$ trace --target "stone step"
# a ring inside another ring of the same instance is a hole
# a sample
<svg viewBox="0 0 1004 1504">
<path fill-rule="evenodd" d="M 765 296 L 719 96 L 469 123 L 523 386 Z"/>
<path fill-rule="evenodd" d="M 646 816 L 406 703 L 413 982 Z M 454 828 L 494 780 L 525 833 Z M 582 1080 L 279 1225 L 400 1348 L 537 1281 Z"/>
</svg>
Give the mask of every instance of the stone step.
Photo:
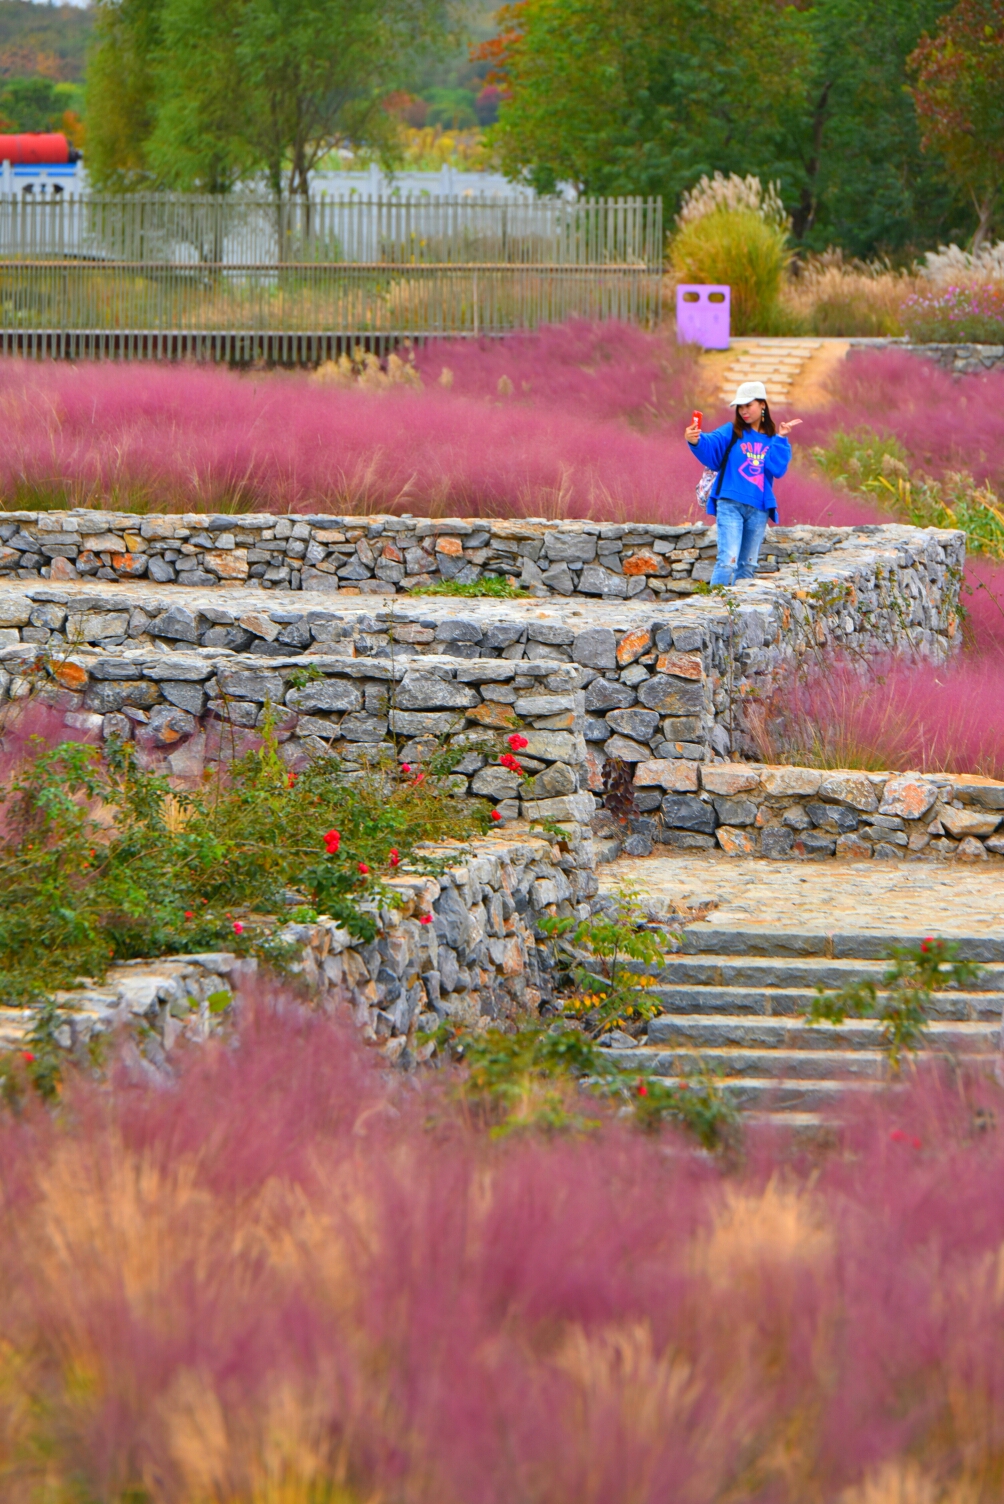
<svg viewBox="0 0 1004 1504">
<path fill-rule="evenodd" d="M 819 1052 L 823 1050 L 880 1050 L 883 1025 L 878 1019 L 849 1020 L 842 1024 L 809 1024 L 800 1019 L 776 1018 L 752 1018 L 748 1015 L 722 1015 L 710 1017 L 699 1014 L 654 1017 L 648 1025 L 648 1046 L 718 1050 L 732 1046 L 742 1049 Z M 925 1032 L 925 1047 L 937 1053 L 988 1054 L 999 1050 L 1000 1016 L 993 1020 L 973 1021 L 932 1021 Z"/>
<path fill-rule="evenodd" d="M 671 986 L 748 988 L 813 989 L 818 986 L 831 990 L 868 980 L 878 983 L 884 976 L 888 963 L 884 961 L 773 956 L 755 957 L 703 954 L 699 955 L 677 955 L 670 959 L 659 974 L 659 984 Z M 980 972 L 968 990 L 993 993 L 1004 993 L 1004 965 L 987 965 Z"/>
<path fill-rule="evenodd" d="M 645 990 L 648 997 L 657 998 L 665 1014 L 670 1016 L 697 1014 L 706 1016 L 801 1017 L 811 1007 L 817 996 L 814 988 L 764 988 L 700 986 L 659 986 Z M 998 992 L 943 991 L 932 995 L 929 1011 L 932 1017 L 945 1021 L 967 1021 L 1000 1022 L 1004 1000 Z"/>
<path fill-rule="evenodd" d="M 684 1048 L 664 1049 L 653 1045 L 615 1052 L 618 1065 L 627 1072 L 645 1070 L 656 1076 L 690 1078 L 705 1071 L 723 1082 L 735 1078 L 786 1081 L 811 1080 L 837 1082 L 852 1080 L 883 1082 L 889 1074 L 888 1058 L 882 1049 L 784 1049 L 728 1047 L 713 1049 Z M 996 1056 L 987 1052 L 967 1051 L 953 1054 L 954 1060 L 987 1067 Z"/>
<path fill-rule="evenodd" d="M 886 960 L 892 948 L 917 948 L 932 930 L 897 935 L 867 930 L 838 932 L 821 930 L 768 928 L 761 926 L 728 927 L 703 923 L 684 928 L 681 933 L 683 952 L 690 954 L 712 953 L 721 956 L 772 957 L 822 957 L 835 959 Z M 1004 963 L 1004 937 L 950 935 L 959 958 L 984 963 Z"/>
</svg>

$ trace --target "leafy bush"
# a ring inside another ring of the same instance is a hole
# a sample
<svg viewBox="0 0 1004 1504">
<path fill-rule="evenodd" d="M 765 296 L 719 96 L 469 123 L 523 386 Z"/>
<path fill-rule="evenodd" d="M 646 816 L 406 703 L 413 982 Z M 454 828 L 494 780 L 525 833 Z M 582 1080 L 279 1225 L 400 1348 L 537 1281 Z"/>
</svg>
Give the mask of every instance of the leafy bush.
<svg viewBox="0 0 1004 1504">
<path fill-rule="evenodd" d="M 988 482 L 980 486 L 967 471 L 949 471 L 940 479 L 909 473 L 907 451 L 897 438 L 864 428 L 853 433 L 833 432 L 827 445 L 812 448 L 812 457 L 828 477 L 845 487 L 873 496 L 901 519 L 920 527 L 961 528 L 966 534 L 967 550 L 1004 559 L 1004 507 Z"/>
<path fill-rule="evenodd" d="M 518 599 L 527 597 L 532 593 L 499 576 L 486 576 L 477 581 L 464 583 L 453 580 L 441 580 L 427 586 L 415 586 L 407 593 L 417 596 L 449 596 L 467 598 Z"/>
<path fill-rule="evenodd" d="M 1004 343 L 1004 281 L 982 281 L 969 284 L 935 288 L 916 294 L 904 302 L 901 317 L 906 332 L 917 342 L 968 342 L 998 344 Z"/>
<path fill-rule="evenodd" d="M 929 936 L 916 947 L 893 948 L 889 965 L 878 986 L 870 978 L 851 984 L 833 993 L 817 987 L 817 995 L 806 1017 L 810 1025 L 825 1022 L 841 1025 L 847 1017 L 860 1018 L 877 1017 L 882 1024 L 882 1040 L 894 1071 L 899 1073 L 905 1052 L 916 1053 L 922 1042 L 933 994 L 951 984 L 963 988 L 972 984 L 981 969 L 977 963 L 958 959 L 958 944 Z"/>
<path fill-rule="evenodd" d="M 363 904 L 381 895 L 381 881 L 424 840 L 466 837 L 489 826 L 487 804 L 454 797 L 437 774 L 448 769 L 451 753 L 424 775 L 387 766 L 344 777 L 335 758 L 316 758 L 299 775 L 288 772 L 267 735 L 264 744 L 194 794 L 172 793 L 166 778 L 138 769 L 132 746 L 110 743 L 106 750 L 67 742 L 39 752 L 15 773 L 0 799 L 5 828 L 0 839 L 0 881 L 5 895 L 0 914 L 0 1001 L 25 1002 L 67 985 L 82 974 L 98 979 L 113 960 L 212 949 L 224 942 L 240 951 L 262 938 L 262 927 L 248 915 L 282 909 L 287 891 L 298 892 L 363 938 L 373 938 L 375 922 Z"/>
<path fill-rule="evenodd" d="M 677 281 L 704 284 L 728 284 L 731 288 L 731 327 L 733 335 L 788 333 L 790 320 L 779 303 L 783 280 L 791 257 L 785 228 L 769 222 L 751 210 L 718 209 L 680 225 L 670 243 L 670 261 Z"/>
</svg>

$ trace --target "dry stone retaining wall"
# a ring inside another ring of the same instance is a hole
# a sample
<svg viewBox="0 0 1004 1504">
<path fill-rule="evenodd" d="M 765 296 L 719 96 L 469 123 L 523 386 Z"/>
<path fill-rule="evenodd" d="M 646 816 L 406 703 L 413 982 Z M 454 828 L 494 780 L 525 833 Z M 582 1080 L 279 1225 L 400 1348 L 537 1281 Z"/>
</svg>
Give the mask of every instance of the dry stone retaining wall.
<svg viewBox="0 0 1004 1504">
<path fill-rule="evenodd" d="M 445 727 L 447 710 L 462 711 L 470 724 L 501 730 L 529 726 L 537 748 L 540 734 L 575 737 L 575 756 L 541 741 L 531 759 L 586 765 L 594 792 L 605 758 L 706 760 L 752 751 L 742 738 L 742 698 L 764 692 L 784 667 L 842 651 L 863 664 L 877 655 L 903 650 L 941 662 L 958 643 L 957 593 L 965 558 L 962 532 L 888 526 L 857 529 L 798 529 L 799 558 L 727 593 L 589 600 L 394 599 L 285 594 L 267 597 L 238 588 L 204 590 L 33 580 L 0 582 L 0 696 L 27 692 L 32 670 L 52 681 L 45 692 L 71 714 L 115 715 L 103 728 L 157 742 L 156 731 L 138 730 L 169 715 L 165 702 L 201 722 L 173 720 L 174 740 L 192 739 L 213 720 L 251 729 L 264 702 L 239 688 L 264 673 L 271 701 L 290 713 L 282 735 L 295 741 L 319 734 L 348 761 L 392 732 L 408 740 Z M 410 662 L 409 674 L 439 673 L 427 666 L 447 658 L 482 665 L 481 676 L 461 677 L 473 696 L 467 704 L 405 705 L 389 689 Z M 305 666 L 321 677 L 352 679 L 363 700 L 345 690 L 345 706 L 317 704 L 320 689 L 290 696 L 293 676 Z M 547 708 L 539 693 L 567 698 Z"/>
<path fill-rule="evenodd" d="M 393 595 L 445 579 L 470 584 L 487 575 L 510 578 L 540 597 L 581 595 L 594 599 L 670 598 L 691 593 L 699 583 L 710 581 L 716 550 L 716 527 L 700 521 L 679 525 L 621 524 L 575 521 L 446 518 L 240 515 L 138 515 L 80 509 L 66 512 L 13 512 L 0 515 L 0 578 L 125 582 L 138 580 L 203 588 L 239 585 L 255 589 L 353 595 Z M 852 530 L 809 527 L 770 528 L 762 551 L 761 574 L 771 574 L 788 564 L 820 558 L 837 550 Z"/>
<path fill-rule="evenodd" d="M 355 939 L 331 919 L 277 925 L 277 936 L 298 948 L 292 971 L 320 1005 L 349 1005 L 364 1036 L 394 1060 L 407 1048 L 419 1055 L 416 1032 L 432 1030 L 444 1018 L 471 1024 L 534 1017 L 550 993 L 546 954 L 537 947 L 536 921 L 545 914 L 584 914 L 596 888 L 591 841 L 570 830 L 561 838 L 523 832 L 494 836 L 464 846 L 449 842 L 426 850 L 447 864 L 439 877 L 404 872 L 387 881 L 400 897 L 397 908 L 377 910 L 378 936 L 370 945 Z M 112 968 L 104 984 L 58 993 L 57 1041 L 68 1050 L 84 1048 L 95 1035 L 120 1027 L 134 1028 L 148 1063 L 163 1065 L 179 1038 L 202 1040 L 225 1015 L 226 994 L 235 995 L 257 969 L 256 961 L 226 951 L 131 962 Z M 33 1020 L 29 1011 L 0 1009 L 0 1044 L 17 1045 Z"/>
<path fill-rule="evenodd" d="M 634 780 L 641 816 L 620 827 L 605 810 L 593 819 L 598 860 L 606 861 L 622 853 L 647 855 L 658 842 L 675 849 L 722 850 L 728 855 L 774 859 L 1001 860 L 1004 856 L 1004 783 L 971 775 L 839 771 L 745 763 L 704 764 L 654 760 L 636 765 Z"/>
</svg>

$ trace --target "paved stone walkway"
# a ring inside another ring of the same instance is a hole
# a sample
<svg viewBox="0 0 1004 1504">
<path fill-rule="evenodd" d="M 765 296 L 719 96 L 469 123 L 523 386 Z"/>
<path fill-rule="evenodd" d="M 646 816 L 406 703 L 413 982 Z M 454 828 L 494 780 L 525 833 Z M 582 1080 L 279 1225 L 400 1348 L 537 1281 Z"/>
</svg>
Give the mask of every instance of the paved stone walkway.
<svg viewBox="0 0 1004 1504">
<path fill-rule="evenodd" d="M 715 903 L 706 920 L 709 928 L 735 929 L 851 931 L 902 936 L 930 933 L 945 936 L 1004 937 L 1004 865 L 975 868 L 958 864 L 899 863 L 783 862 L 729 858 L 712 853 L 682 853 L 670 857 L 622 858 L 598 869 L 601 892 L 626 884 L 673 912 L 689 912 Z"/>
</svg>

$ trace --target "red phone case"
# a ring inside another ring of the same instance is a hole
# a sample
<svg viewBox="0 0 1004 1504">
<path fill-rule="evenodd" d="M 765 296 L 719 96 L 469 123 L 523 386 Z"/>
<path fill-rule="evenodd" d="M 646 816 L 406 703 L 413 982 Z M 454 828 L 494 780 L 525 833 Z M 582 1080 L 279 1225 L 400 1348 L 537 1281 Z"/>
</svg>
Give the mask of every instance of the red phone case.
<svg viewBox="0 0 1004 1504">
<path fill-rule="evenodd" d="M 694 411 L 692 414 L 692 424 L 696 424 L 700 429 L 703 414 L 699 411 Z"/>
</svg>

